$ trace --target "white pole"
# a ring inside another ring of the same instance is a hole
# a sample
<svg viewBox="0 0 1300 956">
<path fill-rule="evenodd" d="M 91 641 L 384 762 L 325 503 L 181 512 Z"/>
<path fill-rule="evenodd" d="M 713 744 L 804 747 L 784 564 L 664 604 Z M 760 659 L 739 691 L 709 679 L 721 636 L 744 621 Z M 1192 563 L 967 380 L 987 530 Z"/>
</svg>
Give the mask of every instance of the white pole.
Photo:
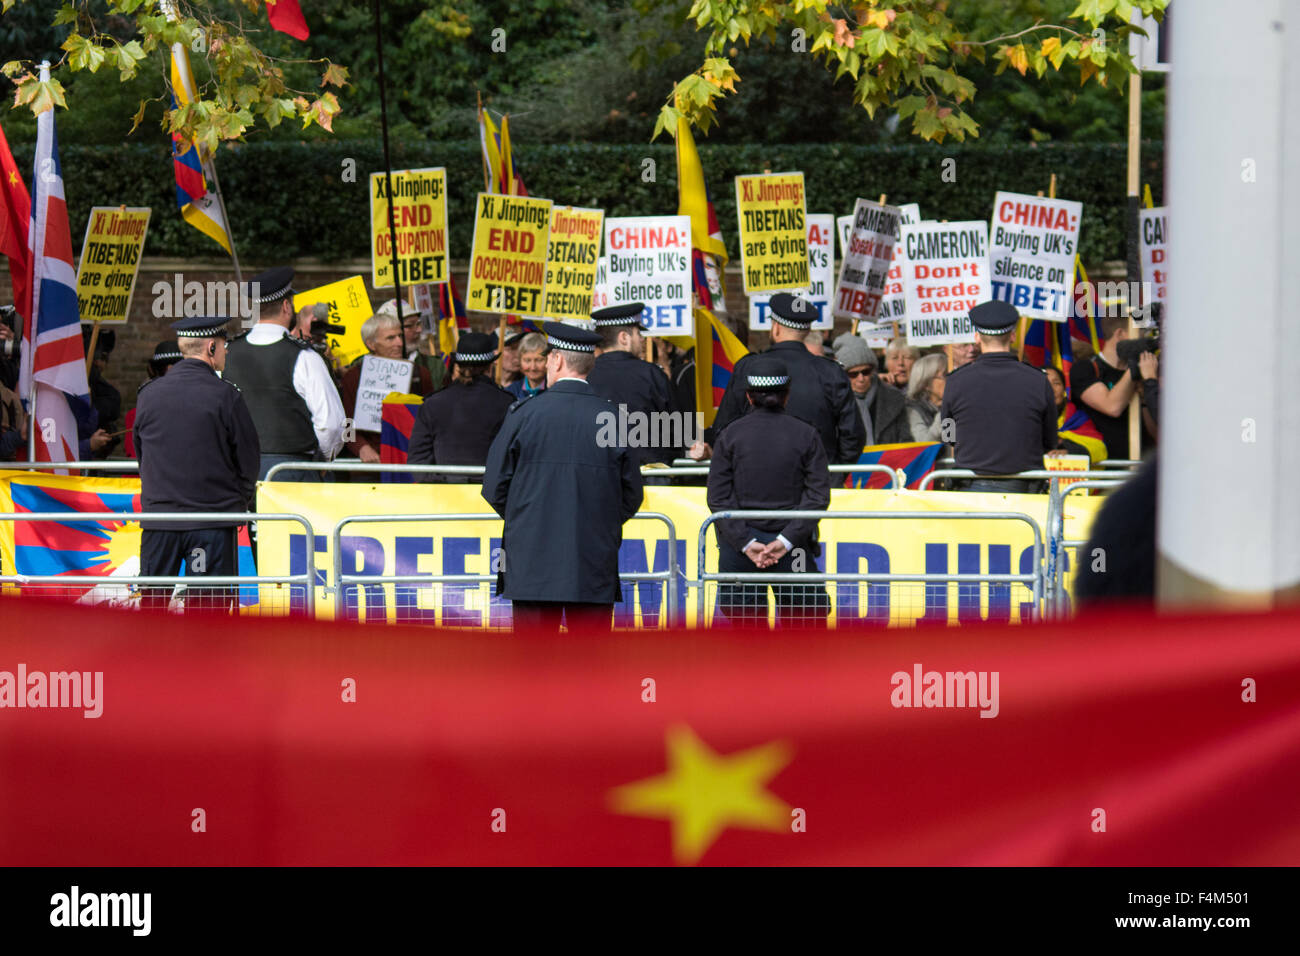
<svg viewBox="0 0 1300 956">
<path fill-rule="evenodd" d="M 1171 279 L 1161 364 L 1158 594 L 1163 606 L 1196 603 L 1268 606 L 1300 597 L 1300 498 L 1293 491 L 1300 477 L 1300 405 L 1294 399 L 1292 362 L 1300 350 L 1300 328 L 1291 300 L 1291 280 L 1300 273 L 1300 192 L 1293 182 L 1300 159 L 1300 59 L 1287 55 L 1287 41 L 1300 31 L 1300 8 L 1290 0 L 1255 0 L 1231 6 L 1230 29 L 1225 29 L 1226 8 L 1215 0 L 1179 0 L 1173 24 L 1166 145 Z"/>
</svg>

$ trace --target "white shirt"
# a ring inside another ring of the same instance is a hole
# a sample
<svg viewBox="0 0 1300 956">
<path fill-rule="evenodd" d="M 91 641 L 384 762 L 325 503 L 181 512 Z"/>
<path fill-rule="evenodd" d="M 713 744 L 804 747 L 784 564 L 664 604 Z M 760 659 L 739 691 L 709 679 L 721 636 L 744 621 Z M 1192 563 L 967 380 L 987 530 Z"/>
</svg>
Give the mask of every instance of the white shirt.
<svg viewBox="0 0 1300 956">
<path fill-rule="evenodd" d="M 314 430 L 320 449 L 327 461 L 333 459 L 342 447 L 345 415 L 341 399 L 322 357 L 312 349 L 304 347 L 295 363 L 293 375 L 293 388 L 303 399 L 311 415 Z M 283 326 L 267 322 L 257 322 L 244 337 L 250 345 L 269 345 L 289 334 Z"/>
</svg>

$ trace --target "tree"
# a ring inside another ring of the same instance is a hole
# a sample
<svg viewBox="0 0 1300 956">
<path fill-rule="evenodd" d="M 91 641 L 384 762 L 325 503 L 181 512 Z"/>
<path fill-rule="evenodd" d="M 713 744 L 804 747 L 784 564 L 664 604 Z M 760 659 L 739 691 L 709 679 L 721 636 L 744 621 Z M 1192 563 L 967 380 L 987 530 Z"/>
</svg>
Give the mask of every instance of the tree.
<svg viewBox="0 0 1300 956">
<path fill-rule="evenodd" d="M 818 0 L 761 3 L 754 0 L 693 0 L 687 16 L 706 36 L 702 66 L 678 82 L 660 110 L 654 132 L 674 135 L 680 117 L 703 132 L 716 122 L 716 108 L 741 79 L 728 54 L 730 45 L 758 38 L 772 45 L 787 42 L 792 53 L 810 55 L 839 76 L 850 75 L 854 81 L 854 99 L 871 117 L 882 107 L 892 108 L 900 119 L 911 121 L 911 133 L 929 141 L 978 135 L 978 126 L 966 108 L 977 89 L 966 72 L 991 58 L 998 74 L 1010 67 L 1025 76 L 1077 70 L 1080 83 L 1116 84 L 1134 70 L 1127 52 L 1128 35 L 1142 30 L 1129 22 L 1134 9 L 1161 19 L 1168 0 L 1082 0 L 1062 23 L 1033 22 L 1016 31 L 983 39 L 968 33 L 949 14 L 949 0 L 861 0 L 852 4 L 833 4 Z M 636 0 L 643 11 L 654 5 L 652 0 Z"/>
</svg>

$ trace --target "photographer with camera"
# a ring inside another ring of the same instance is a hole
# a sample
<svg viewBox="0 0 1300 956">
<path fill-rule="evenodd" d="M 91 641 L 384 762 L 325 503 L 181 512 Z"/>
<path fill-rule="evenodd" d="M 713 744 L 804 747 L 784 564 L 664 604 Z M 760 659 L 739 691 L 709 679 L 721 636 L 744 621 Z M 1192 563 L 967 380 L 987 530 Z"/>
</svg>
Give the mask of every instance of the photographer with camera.
<svg viewBox="0 0 1300 956">
<path fill-rule="evenodd" d="M 16 389 L 19 376 L 18 360 L 19 356 L 19 344 L 17 336 L 16 310 L 13 305 L 0 306 L 0 384 L 11 390 Z"/>
<path fill-rule="evenodd" d="M 1105 316 L 1100 321 L 1100 329 L 1105 337 L 1101 352 L 1088 361 L 1075 361 L 1070 372 L 1070 392 L 1075 403 L 1087 413 L 1101 434 L 1109 459 L 1129 459 L 1127 408 L 1132 398 L 1143 388 L 1154 401 L 1158 368 L 1154 338 L 1144 336 L 1130 339 L 1127 316 Z M 1155 444 L 1153 408 L 1148 407 L 1143 415 L 1142 450 Z"/>
</svg>

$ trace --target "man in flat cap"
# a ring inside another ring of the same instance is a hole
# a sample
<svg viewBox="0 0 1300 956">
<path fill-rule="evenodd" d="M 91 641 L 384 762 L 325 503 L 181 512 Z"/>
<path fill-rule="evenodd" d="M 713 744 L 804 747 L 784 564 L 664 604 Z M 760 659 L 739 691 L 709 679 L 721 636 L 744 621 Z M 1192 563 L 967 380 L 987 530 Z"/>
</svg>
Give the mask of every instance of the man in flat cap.
<svg viewBox="0 0 1300 956">
<path fill-rule="evenodd" d="M 635 455 L 630 449 L 599 440 L 601 415 L 612 410 L 608 401 L 596 395 L 587 381 L 601 336 L 557 321 L 544 324 L 549 346 L 546 391 L 513 405 L 489 450 L 481 494 L 505 520 L 497 591 L 513 602 L 515 626 L 557 631 L 563 616 L 570 631 L 609 631 L 613 604 L 622 599 L 618 562 L 623 524 L 637 512 L 643 500 L 642 480 Z"/>
<path fill-rule="evenodd" d="M 217 375 L 226 360 L 226 317 L 190 317 L 172 324 L 182 358 L 167 373 L 146 383 L 139 392 L 134 429 L 134 443 L 140 466 L 142 526 L 140 557 L 142 576 L 176 576 L 184 569 L 185 577 L 232 576 L 237 573 L 237 523 L 229 521 L 149 522 L 148 512 L 246 512 L 253 508 L 261 452 L 254 422 L 239 390 Z M 227 611 L 234 599 L 234 588 L 215 588 L 202 598 L 203 609 Z M 147 588 L 142 603 L 147 608 L 166 608 L 171 588 Z"/>
<path fill-rule="evenodd" d="M 257 275 L 250 282 L 251 295 L 260 308 L 259 320 L 248 332 L 231 342 L 223 378 L 240 389 L 256 424 L 263 454 L 258 478 L 264 478 L 272 466 L 286 461 L 331 460 L 342 446 L 345 418 L 342 403 L 324 359 L 307 342 L 288 334 L 295 317 L 293 306 L 293 269 L 280 266 Z M 276 474 L 276 480 L 319 481 L 319 472 L 304 470 Z"/>
<path fill-rule="evenodd" d="M 814 428 L 785 411 L 793 383 L 783 360 L 769 353 L 758 355 L 746 365 L 744 387 L 750 411 L 718 435 L 707 483 L 707 502 L 711 512 L 743 510 L 826 510 L 830 502 L 830 475 L 822 443 Z M 751 518 L 715 522 L 719 551 L 718 572 L 816 573 L 820 550 L 816 519 Z M 772 584 L 776 599 L 778 624 L 824 624 L 831 606 L 824 585 Z M 768 585 L 755 582 L 719 584 L 718 609 L 730 624 L 768 625 Z"/>
<path fill-rule="evenodd" d="M 1020 319 L 1016 311 L 1008 302 L 992 301 L 977 305 L 969 312 L 980 350 L 979 358 L 948 373 L 939 418 L 953 421 L 956 466 L 994 477 L 1043 468 L 1043 456 L 1058 447 L 1055 399 L 1046 375 L 1019 360 L 1010 350 L 1011 335 Z M 965 490 L 1010 493 L 1030 493 L 1036 490 L 1037 481 L 1018 479 L 979 478 L 970 481 Z"/>
<path fill-rule="evenodd" d="M 495 348 L 496 337 L 486 332 L 461 332 L 456 350 L 452 355 L 453 375 L 450 386 L 432 394 L 422 404 L 411 432 L 407 461 L 411 464 L 484 466 L 493 439 L 500 429 L 508 410 L 515 402 L 514 396 L 493 382 L 490 373 L 498 355 Z M 428 480 L 459 483 L 469 480 L 455 476 L 419 476 L 418 480 Z"/>
<path fill-rule="evenodd" d="M 647 431 L 647 437 L 657 439 L 656 447 L 637 448 L 640 463 L 659 462 L 669 465 L 684 446 L 686 430 L 683 423 L 672 429 L 674 406 L 671 382 L 660 367 L 639 357 L 644 350 L 644 304 L 636 302 L 596 310 L 592 314 L 596 333 L 602 337 L 595 364 L 587 380 L 596 394 L 625 409 L 628 414 L 637 413 L 655 426 Z M 668 446 L 666 434 L 675 432 L 679 447 Z"/>
<path fill-rule="evenodd" d="M 769 305 L 772 346 L 764 354 L 777 357 L 786 364 L 791 381 L 787 412 L 815 427 L 822 441 L 829 462 L 833 464 L 856 463 L 861 455 L 867 435 L 845 371 L 831 358 L 811 354 L 803 344 L 817 316 L 816 307 L 806 299 L 787 293 L 777 293 L 771 297 Z M 753 353 L 737 361 L 712 426 L 706 432 L 705 442 L 691 448 L 691 457 L 708 457 L 714 440 L 729 424 L 748 412 L 750 407 L 746 398 L 746 366 L 758 356 Z"/>
</svg>

